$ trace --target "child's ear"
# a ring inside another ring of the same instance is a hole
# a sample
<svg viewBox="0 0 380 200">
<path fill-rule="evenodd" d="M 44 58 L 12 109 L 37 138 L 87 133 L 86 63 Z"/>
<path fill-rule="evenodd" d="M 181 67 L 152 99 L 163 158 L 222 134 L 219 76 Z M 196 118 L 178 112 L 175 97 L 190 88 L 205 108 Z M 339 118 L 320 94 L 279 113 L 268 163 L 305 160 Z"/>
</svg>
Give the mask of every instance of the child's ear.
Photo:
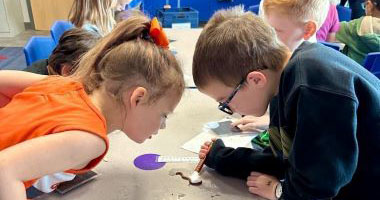
<svg viewBox="0 0 380 200">
<path fill-rule="evenodd" d="M 133 108 L 140 104 L 144 102 L 146 102 L 147 98 L 148 98 L 148 94 L 146 89 L 142 87 L 137 87 L 131 92 L 130 99 L 130 106 Z"/>
<path fill-rule="evenodd" d="M 315 21 L 308 21 L 304 26 L 304 37 L 303 35 L 304 40 L 308 40 L 316 33 L 317 29 L 317 25 Z"/>
<path fill-rule="evenodd" d="M 364 2 L 366 3 L 365 12 L 366 16 L 371 16 L 374 9 L 374 6 L 372 2 L 370 1 L 366 1 L 368 2 Z"/>
<path fill-rule="evenodd" d="M 246 78 L 246 82 L 250 85 L 261 88 L 265 86 L 266 85 L 268 81 L 266 77 L 262 72 L 257 71 L 253 71 L 249 73 L 248 74 Z"/>
</svg>

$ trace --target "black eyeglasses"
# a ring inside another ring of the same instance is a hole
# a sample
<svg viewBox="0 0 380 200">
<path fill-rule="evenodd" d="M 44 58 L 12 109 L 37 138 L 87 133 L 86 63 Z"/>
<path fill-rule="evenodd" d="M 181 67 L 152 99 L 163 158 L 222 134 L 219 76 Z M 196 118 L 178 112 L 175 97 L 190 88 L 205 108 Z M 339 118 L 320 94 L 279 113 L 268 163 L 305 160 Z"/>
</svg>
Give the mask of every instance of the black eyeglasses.
<svg viewBox="0 0 380 200">
<path fill-rule="evenodd" d="M 218 109 L 230 115 L 234 114 L 233 113 L 233 112 L 229 106 L 228 104 L 229 104 L 238 91 L 242 86 L 245 80 L 245 78 L 240 81 L 240 82 L 237 86 L 229 96 L 226 101 L 223 102 L 219 102 L 219 104 Z"/>
</svg>

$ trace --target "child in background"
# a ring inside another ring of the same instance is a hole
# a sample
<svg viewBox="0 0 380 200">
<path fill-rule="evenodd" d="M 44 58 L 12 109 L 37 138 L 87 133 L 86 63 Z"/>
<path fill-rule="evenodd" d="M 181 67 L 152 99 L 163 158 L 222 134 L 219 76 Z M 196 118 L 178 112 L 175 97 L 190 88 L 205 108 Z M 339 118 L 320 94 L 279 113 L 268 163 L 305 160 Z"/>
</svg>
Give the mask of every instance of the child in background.
<svg viewBox="0 0 380 200">
<path fill-rule="evenodd" d="M 58 172 L 76 173 L 83 173 L 93 168 L 102 160 L 108 149 L 107 133 L 117 130 L 121 130 L 132 140 L 138 143 L 143 142 L 165 126 L 167 115 L 172 112 L 181 98 L 184 88 L 184 82 L 182 70 L 172 53 L 164 48 L 155 44 L 155 40 L 150 35 L 150 22 L 148 18 L 140 16 L 134 16 L 117 25 L 114 31 L 104 38 L 81 59 L 74 74 L 70 77 L 46 76 L 23 72 L 13 71 L 0 71 L 0 191 L 0 199 L 25 199 L 25 187 L 29 187 L 34 181 L 40 177 Z"/>
<path fill-rule="evenodd" d="M 321 27 L 325 20 L 329 9 L 329 0 L 307 0 L 309 1 L 301 0 L 264 0 L 263 2 L 264 18 L 275 30 L 279 39 L 292 51 L 296 49 L 304 41 L 308 41 L 315 36 L 317 31 Z M 314 38 L 311 42 L 313 42 Z"/>
<path fill-rule="evenodd" d="M 69 14 L 69 21 L 77 27 L 82 28 L 89 31 L 95 32 L 103 36 L 111 32 L 115 24 L 114 15 L 114 10 L 117 5 L 117 0 L 74 0 L 72 7 Z"/>
<path fill-rule="evenodd" d="M 323 24 L 317 32 L 316 35 L 318 41 L 327 42 L 334 42 L 336 33 L 339 29 L 339 24 L 340 26 L 339 20 L 336 4 L 334 4 L 335 0 L 330 0 L 330 5 L 327 17 Z"/>
<path fill-rule="evenodd" d="M 315 43 L 317 40 L 316 36 L 316 32 L 322 25 L 326 18 L 328 11 L 328 0 L 324 0 L 318 1 L 319 0 L 303 1 L 302 5 L 298 0 L 293 2 L 291 1 L 271 0 L 267 2 L 267 0 L 262 0 L 260 3 L 259 16 L 266 20 L 269 24 L 275 28 L 277 34 L 280 40 L 292 50 L 296 49 L 302 42 L 295 44 L 294 41 L 298 41 L 301 33 L 303 36 L 303 40 Z M 277 22 L 268 21 L 270 16 L 266 13 L 271 10 L 273 10 L 272 15 L 281 15 L 287 24 L 282 24 L 283 20 L 279 20 Z M 280 9 L 280 12 L 279 12 L 275 9 Z"/>
<path fill-rule="evenodd" d="M 141 11 L 134 9 L 130 9 L 132 10 L 126 10 L 118 12 L 116 12 L 115 17 L 116 23 L 118 23 L 122 22 L 122 21 L 127 19 L 131 16 L 139 15 L 143 15 L 143 13 L 141 13 Z"/>
<path fill-rule="evenodd" d="M 216 140 L 209 150 L 209 141 L 203 145 L 199 154 L 203 159 L 208 151 L 205 165 L 224 175 L 247 179 L 247 185 L 250 192 L 268 199 L 328 199 L 335 198 L 340 200 L 357 199 L 373 199 L 378 196 L 376 192 L 380 176 L 378 155 L 380 154 L 379 138 L 380 122 L 380 80 L 355 62 L 339 52 L 320 44 L 303 42 L 293 53 L 277 39 L 275 31 L 258 17 L 239 8 L 216 12 L 206 25 L 200 36 L 196 46 L 193 62 L 193 72 L 194 82 L 200 91 L 219 102 L 219 110 L 231 114 L 235 112 L 242 115 L 262 116 L 270 103 L 270 149 L 266 149 L 262 152 L 247 148 L 226 148 L 221 140 Z M 271 16 L 271 11 L 265 13 Z M 270 18 L 275 21 L 280 19 Z M 276 16 L 282 18 L 281 14 Z"/>
<path fill-rule="evenodd" d="M 341 26 L 339 30 L 336 35 L 336 40 L 345 44 L 345 47 L 343 51 L 345 54 L 360 64 L 363 64 L 364 59 L 367 54 L 371 52 L 380 52 L 380 0 L 367 0 L 362 4 L 365 6 L 366 16 L 353 20 L 349 22 L 341 22 Z"/>
<path fill-rule="evenodd" d="M 100 35 L 96 34 L 96 33 L 77 28 L 73 28 L 73 29 L 66 31 L 61 37 L 58 44 L 53 51 L 49 58 L 40 60 L 34 63 L 29 67 L 27 67 L 24 71 L 45 75 L 58 75 L 67 76 L 71 74 L 73 66 L 78 62 L 80 57 L 91 49 L 97 42 L 100 38 Z"/>
<path fill-rule="evenodd" d="M 117 3 L 115 11 L 124 11 L 126 6 L 131 0 L 118 0 Z"/>
</svg>

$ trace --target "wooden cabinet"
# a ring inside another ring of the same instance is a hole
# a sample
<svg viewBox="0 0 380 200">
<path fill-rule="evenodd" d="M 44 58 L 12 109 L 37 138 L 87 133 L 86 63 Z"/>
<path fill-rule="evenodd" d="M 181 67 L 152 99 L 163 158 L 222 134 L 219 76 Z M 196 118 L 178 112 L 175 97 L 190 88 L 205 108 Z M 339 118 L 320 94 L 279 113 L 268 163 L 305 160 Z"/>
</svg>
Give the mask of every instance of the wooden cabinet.
<svg viewBox="0 0 380 200">
<path fill-rule="evenodd" d="M 32 11 L 33 18 L 36 30 L 50 30 L 50 28 L 56 20 L 68 20 L 68 16 L 74 0 L 30 0 Z"/>
<path fill-rule="evenodd" d="M 23 16 L 21 10 L 21 5 L 19 0 L 0 0 L 0 37 L 12 37 L 20 33 L 25 30 Z"/>
</svg>

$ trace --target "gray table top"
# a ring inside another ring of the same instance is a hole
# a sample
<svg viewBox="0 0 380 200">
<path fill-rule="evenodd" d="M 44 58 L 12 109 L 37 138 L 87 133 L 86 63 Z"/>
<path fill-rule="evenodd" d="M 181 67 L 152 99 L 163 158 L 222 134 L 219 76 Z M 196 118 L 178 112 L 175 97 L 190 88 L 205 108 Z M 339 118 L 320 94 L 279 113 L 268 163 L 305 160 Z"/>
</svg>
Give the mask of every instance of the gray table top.
<svg viewBox="0 0 380 200">
<path fill-rule="evenodd" d="M 202 128 L 205 123 L 222 119 L 225 115 L 217 109 L 217 103 L 196 90 L 187 90 L 177 108 L 167 121 L 167 128 L 151 139 L 142 144 L 136 144 L 121 132 L 110 134 L 110 148 L 108 153 L 104 160 L 94 169 L 101 175 L 91 182 L 76 189 L 63 196 L 56 194 L 49 194 L 39 199 L 46 200 L 68 200 L 74 199 L 78 200 L 97 199 L 117 200 L 121 199 L 144 200 L 175 200 L 179 199 L 186 200 L 210 199 L 221 200 L 260 199 L 249 193 L 244 180 L 221 176 L 212 170 L 205 167 L 201 173 L 203 180 L 203 184 L 199 186 L 192 186 L 178 176 L 170 176 L 170 172 L 176 169 L 193 170 L 196 164 L 190 163 L 167 163 L 162 169 L 151 171 L 144 171 L 136 168 L 133 163 L 134 159 L 138 156 L 148 153 L 153 153 L 162 155 L 183 156 L 197 156 L 197 154 L 181 149 L 183 144 L 202 131 Z M 192 66 L 192 59 L 196 41 L 202 29 L 178 30 L 166 29 L 169 39 L 177 40 L 170 45 L 177 53 L 177 57 L 183 68 L 187 85 L 193 86 L 191 70 Z"/>
<path fill-rule="evenodd" d="M 159 134 L 142 144 L 137 144 L 130 140 L 127 136 L 120 132 L 110 134 L 110 148 L 108 153 L 104 160 L 94 169 L 101 175 L 93 181 L 74 190 L 62 196 L 54 193 L 45 196 L 39 199 L 48 200 L 68 200 L 74 199 L 78 200 L 97 199 L 117 200 L 122 199 L 145 200 L 181 199 L 186 200 L 211 199 L 220 200 L 243 199 L 260 199 L 249 193 L 244 180 L 221 176 L 214 171 L 208 168 L 204 168 L 201 173 L 203 184 L 199 186 L 192 186 L 178 176 L 171 176 L 170 172 L 177 169 L 192 171 L 196 164 L 192 163 L 168 163 L 161 169 L 150 171 L 141 170 L 135 167 L 133 163 L 134 159 L 142 154 L 153 153 L 161 155 L 184 156 L 196 156 L 197 154 L 181 149 L 181 145 L 196 135 L 201 132 L 203 124 L 212 121 L 220 120 L 224 117 L 223 113 L 217 110 L 217 103 L 195 90 L 187 90 L 174 113 L 169 117 L 166 129 L 159 132 Z"/>
</svg>

